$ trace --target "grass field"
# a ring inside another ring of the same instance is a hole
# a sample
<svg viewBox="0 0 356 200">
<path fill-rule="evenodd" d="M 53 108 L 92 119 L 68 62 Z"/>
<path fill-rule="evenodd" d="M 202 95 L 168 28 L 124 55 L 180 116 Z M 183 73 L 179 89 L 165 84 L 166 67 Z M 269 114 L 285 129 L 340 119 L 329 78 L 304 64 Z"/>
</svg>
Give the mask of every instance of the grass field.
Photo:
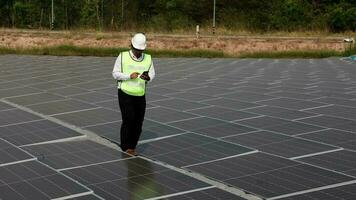
<svg viewBox="0 0 356 200">
<path fill-rule="evenodd" d="M 183 51 L 175 50 L 147 50 L 147 53 L 154 55 L 156 57 L 195 57 L 218 58 L 319 58 L 348 56 L 356 54 L 356 48 L 354 48 L 350 51 L 340 52 L 335 51 L 323 50 L 288 51 L 266 52 L 261 52 L 245 53 L 235 56 L 227 55 L 220 51 L 202 50 L 187 50 Z M 70 45 L 60 45 L 58 46 L 47 47 L 37 48 L 14 48 L 0 47 L 0 54 L 14 54 L 37 55 L 46 55 L 69 56 L 96 56 L 100 57 L 107 56 L 117 56 L 121 51 L 128 50 L 128 48 L 109 48 L 87 47 L 81 47 Z"/>
<path fill-rule="evenodd" d="M 315 32 L 305 33 L 267 33 L 263 34 L 259 33 L 248 35 L 247 31 L 233 34 L 229 33 L 222 35 L 203 35 L 198 39 L 192 34 L 175 34 L 147 33 L 148 41 L 148 47 L 147 52 L 152 54 L 156 57 L 197 57 L 220 58 L 320 58 L 351 55 L 356 53 L 355 47 L 349 49 L 349 46 L 342 41 L 346 36 L 338 34 L 316 33 Z M 67 56 L 71 55 L 82 56 L 117 56 L 119 52 L 128 49 L 132 33 L 83 31 L 53 31 L 6 29 L 0 29 L 0 54 L 22 54 L 45 55 L 56 55 Z M 345 33 L 349 37 L 355 33 Z"/>
</svg>

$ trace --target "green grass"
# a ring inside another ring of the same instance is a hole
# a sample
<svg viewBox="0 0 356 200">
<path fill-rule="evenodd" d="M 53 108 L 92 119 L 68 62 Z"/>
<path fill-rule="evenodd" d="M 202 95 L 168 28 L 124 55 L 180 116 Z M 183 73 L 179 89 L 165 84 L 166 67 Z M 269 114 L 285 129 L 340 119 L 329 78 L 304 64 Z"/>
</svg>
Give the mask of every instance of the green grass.
<svg viewBox="0 0 356 200">
<path fill-rule="evenodd" d="M 243 58 L 318 58 L 339 57 L 345 57 L 349 56 L 354 55 L 356 54 L 356 46 L 354 45 L 353 47 L 345 49 L 345 51 L 341 52 L 336 51 L 332 50 L 313 50 L 293 51 L 278 51 L 274 52 L 266 51 L 247 53 L 242 54 L 238 57 Z"/>
<path fill-rule="evenodd" d="M 152 50 L 148 49 L 147 53 L 151 54 L 155 57 L 193 57 L 216 58 L 320 58 L 335 57 L 348 56 L 356 54 L 356 47 L 354 46 L 353 48 L 345 50 L 344 52 L 331 51 L 327 50 L 294 51 L 266 52 L 258 52 L 246 53 L 239 55 L 227 55 L 220 51 L 200 50 Z M 14 54 L 37 55 L 45 55 L 68 56 L 96 56 L 100 57 L 109 56 L 117 56 L 121 51 L 128 50 L 128 48 L 107 48 L 85 47 L 81 47 L 70 45 L 62 45 L 58 46 L 26 49 L 20 48 L 16 48 L 0 47 L 0 54 Z"/>
<path fill-rule="evenodd" d="M 85 47 L 81 47 L 70 45 L 62 45 L 58 46 L 49 47 L 37 48 L 25 48 L 27 49 L 19 48 L 14 48 L 0 47 L 0 54 L 15 54 L 36 55 L 47 55 L 68 56 L 113 56 L 118 55 L 119 52 L 127 49 L 122 48 L 97 48 Z"/>
<path fill-rule="evenodd" d="M 121 51 L 128 50 L 128 48 L 107 48 L 85 47 L 81 47 L 70 45 L 62 45 L 58 46 L 37 48 L 24 49 L 20 48 L 14 48 L 0 47 L 0 54 L 14 54 L 37 55 L 47 55 L 68 56 L 96 56 L 100 57 L 107 56 L 117 56 Z M 225 53 L 219 51 L 197 50 L 178 51 L 178 50 L 149 50 L 145 51 L 150 54 L 154 55 L 154 57 L 205 57 L 209 58 L 226 57 L 230 57 L 223 54 Z"/>
<path fill-rule="evenodd" d="M 356 55 L 356 45 L 354 44 L 351 45 L 344 50 L 346 51 L 344 51 L 342 56 L 347 56 Z"/>
<path fill-rule="evenodd" d="M 199 50 L 187 50 L 183 51 L 175 50 L 147 50 L 147 53 L 154 55 L 154 57 L 195 57 L 214 58 L 220 58 L 233 57 L 231 56 L 225 55 L 223 52 L 219 51 Z"/>
<path fill-rule="evenodd" d="M 314 50 L 312 51 L 294 51 L 266 52 L 260 52 L 246 53 L 239 56 L 242 58 L 320 58 L 335 57 L 341 56 L 341 53 L 336 51 L 318 50 Z"/>
</svg>

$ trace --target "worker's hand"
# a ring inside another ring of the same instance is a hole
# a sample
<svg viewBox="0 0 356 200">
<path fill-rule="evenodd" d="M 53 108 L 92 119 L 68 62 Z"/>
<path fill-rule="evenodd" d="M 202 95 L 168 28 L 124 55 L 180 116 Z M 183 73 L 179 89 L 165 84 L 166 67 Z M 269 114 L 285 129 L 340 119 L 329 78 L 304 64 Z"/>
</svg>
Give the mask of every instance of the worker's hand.
<svg viewBox="0 0 356 200">
<path fill-rule="evenodd" d="M 142 79 L 146 81 L 150 81 L 150 78 L 148 74 L 148 71 L 146 71 L 142 73 L 140 77 Z"/>
<path fill-rule="evenodd" d="M 136 72 L 133 72 L 130 76 L 131 79 L 136 79 L 140 73 Z"/>
</svg>

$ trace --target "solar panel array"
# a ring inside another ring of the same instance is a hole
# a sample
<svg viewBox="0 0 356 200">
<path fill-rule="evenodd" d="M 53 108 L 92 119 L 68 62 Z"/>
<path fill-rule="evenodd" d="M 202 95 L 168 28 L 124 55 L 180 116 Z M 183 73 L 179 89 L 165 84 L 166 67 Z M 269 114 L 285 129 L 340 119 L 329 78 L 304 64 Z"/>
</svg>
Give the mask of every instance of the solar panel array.
<svg viewBox="0 0 356 200">
<path fill-rule="evenodd" d="M 157 77 L 148 85 L 147 98 L 148 102 L 141 140 L 138 147 L 139 157 L 130 157 L 119 151 L 93 141 L 83 133 L 87 131 L 99 135 L 116 143 L 120 142 L 119 134 L 121 117 L 117 101 L 115 83 L 110 74 L 116 58 L 35 56 L 23 56 L 7 55 L 0 57 L 0 152 L 0 199 L 199 199 L 244 199 L 247 195 L 238 196 L 234 189 L 242 190 L 260 199 L 339 199 L 354 200 L 356 196 L 356 64 L 338 59 L 201 59 L 195 58 L 155 59 Z"/>
</svg>

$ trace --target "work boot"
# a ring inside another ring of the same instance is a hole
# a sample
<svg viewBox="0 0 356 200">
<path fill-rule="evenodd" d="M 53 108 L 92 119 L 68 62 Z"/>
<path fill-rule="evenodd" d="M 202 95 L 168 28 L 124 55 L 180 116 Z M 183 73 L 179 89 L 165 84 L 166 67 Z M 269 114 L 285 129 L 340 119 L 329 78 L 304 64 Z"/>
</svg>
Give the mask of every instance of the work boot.
<svg viewBox="0 0 356 200">
<path fill-rule="evenodd" d="M 137 156 L 138 155 L 135 150 L 136 149 L 127 149 L 125 152 L 131 156 Z"/>
</svg>

